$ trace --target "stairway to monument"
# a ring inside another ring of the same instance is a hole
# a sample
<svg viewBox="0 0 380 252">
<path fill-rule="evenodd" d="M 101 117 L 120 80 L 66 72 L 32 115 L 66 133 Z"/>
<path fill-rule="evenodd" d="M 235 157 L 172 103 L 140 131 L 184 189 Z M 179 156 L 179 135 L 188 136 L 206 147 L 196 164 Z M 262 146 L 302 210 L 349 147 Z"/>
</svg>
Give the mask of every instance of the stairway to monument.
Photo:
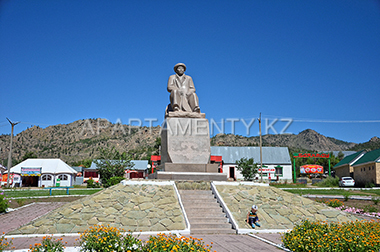
<svg viewBox="0 0 380 252">
<path fill-rule="evenodd" d="M 211 190 L 179 190 L 180 196 L 188 218 L 190 223 L 190 234 L 236 234 L 236 231 L 232 227 L 227 218 L 223 210 L 218 203 Z"/>
</svg>

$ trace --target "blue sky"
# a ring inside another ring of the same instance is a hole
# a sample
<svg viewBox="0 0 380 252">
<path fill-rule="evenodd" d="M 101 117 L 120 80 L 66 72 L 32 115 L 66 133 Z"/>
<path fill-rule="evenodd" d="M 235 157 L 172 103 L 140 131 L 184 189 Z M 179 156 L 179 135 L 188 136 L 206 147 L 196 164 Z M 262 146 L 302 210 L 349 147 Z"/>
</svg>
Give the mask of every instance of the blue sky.
<svg viewBox="0 0 380 252">
<path fill-rule="evenodd" d="M 126 124 L 132 119 L 157 118 L 156 126 L 162 122 L 165 108 L 169 101 L 169 94 L 166 89 L 168 77 L 174 73 L 173 66 L 180 61 L 187 65 L 186 74 L 192 76 L 200 101 L 200 107 L 210 121 L 225 122 L 225 133 L 231 133 L 231 121 L 235 121 L 234 134 L 254 136 L 258 135 L 258 121 L 253 122 L 248 133 L 242 119 L 248 124 L 262 112 L 264 134 L 280 133 L 289 122 L 293 120 L 285 132 L 297 134 L 301 131 L 310 128 L 324 135 L 358 143 L 367 141 L 374 136 L 380 137 L 380 86 L 380 1 L 370 0 L 343 1 L 339 0 L 249 1 L 132 1 L 112 0 L 108 1 L 66 0 L 1 0 L 0 5 L 0 81 L 1 85 L 0 134 L 10 134 L 10 126 L 5 117 L 22 122 L 14 128 L 16 134 L 33 125 L 46 126 L 60 124 L 67 124 L 80 119 L 95 118 L 105 118 L 114 123 L 119 119 Z M 214 134 L 220 132 L 214 127 Z"/>
</svg>

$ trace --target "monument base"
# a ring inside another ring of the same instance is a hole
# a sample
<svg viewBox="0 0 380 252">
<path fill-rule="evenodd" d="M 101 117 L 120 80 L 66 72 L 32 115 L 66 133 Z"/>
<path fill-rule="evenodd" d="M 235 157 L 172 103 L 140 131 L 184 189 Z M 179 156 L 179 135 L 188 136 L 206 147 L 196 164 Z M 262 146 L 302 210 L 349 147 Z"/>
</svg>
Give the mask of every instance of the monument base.
<svg viewBox="0 0 380 252">
<path fill-rule="evenodd" d="M 199 172 L 214 173 L 218 173 L 218 164 L 181 164 L 175 163 L 177 164 L 171 163 L 165 163 L 163 166 L 163 171 L 168 172 Z"/>
<path fill-rule="evenodd" d="M 208 164 L 210 159 L 211 152 L 210 147 L 209 124 L 207 119 L 203 118 L 188 118 L 172 117 L 167 119 L 161 130 L 161 163 L 186 164 Z"/>
<path fill-rule="evenodd" d="M 148 179 L 172 180 L 179 180 L 184 181 L 182 180 L 201 181 L 225 181 L 228 179 L 227 178 L 226 174 L 221 173 L 217 173 L 195 172 L 172 172 L 162 171 L 158 171 L 156 172 L 148 175 Z"/>
</svg>

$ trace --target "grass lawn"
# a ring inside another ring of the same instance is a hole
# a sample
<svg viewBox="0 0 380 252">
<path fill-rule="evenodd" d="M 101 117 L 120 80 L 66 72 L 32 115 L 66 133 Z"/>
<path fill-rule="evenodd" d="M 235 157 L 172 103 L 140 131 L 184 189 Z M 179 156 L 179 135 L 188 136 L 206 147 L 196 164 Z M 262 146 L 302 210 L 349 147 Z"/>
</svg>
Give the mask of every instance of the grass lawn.
<svg viewBox="0 0 380 252">
<path fill-rule="evenodd" d="M 46 196 L 50 196 L 49 191 L 48 189 L 39 190 L 33 189 L 29 189 L 31 190 L 3 190 L 4 194 L 8 197 L 14 198 L 23 197 L 31 197 Z M 69 189 L 69 195 L 91 195 L 103 189 L 101 188 L 96 188 L 92 189 Z M 52 196 L 63 195 L 67 195 L 66 193 L 66 189 L 61 190 L 59 189 L 54 189 L 56 190 L 52 190 Z"/>
<path fill-rule="evenodd" d="M 343 196 L 347 194 L 351 195 L 370 196 L 380 196 L 380 191 L 379 189 L 367 190 L 348 190 L 350 191 L 339 189 L 331 189 L 327 190 L 315 189 L 302 189 L 292 188 L 288 188 L 285 190 L 291 193 L 302 195 L 308 194 L 315 195 L 341 195 Z"/>
</svg>

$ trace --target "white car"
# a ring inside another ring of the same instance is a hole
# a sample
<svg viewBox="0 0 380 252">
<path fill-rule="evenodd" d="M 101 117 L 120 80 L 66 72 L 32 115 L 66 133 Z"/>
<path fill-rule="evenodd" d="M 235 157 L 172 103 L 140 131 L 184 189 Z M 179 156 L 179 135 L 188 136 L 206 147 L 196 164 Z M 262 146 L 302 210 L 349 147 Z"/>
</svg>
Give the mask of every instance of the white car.
<svg viewBox="0 0 380 252">
<path fill-rule="evenodd" d="M 339 186 L 341 187 L 345 187 L 352 186 L 352 188 L 355 184 L 355 182 L 353 178 L 349 177 L 341 177 L 339 181 Z"/>
</svg>

